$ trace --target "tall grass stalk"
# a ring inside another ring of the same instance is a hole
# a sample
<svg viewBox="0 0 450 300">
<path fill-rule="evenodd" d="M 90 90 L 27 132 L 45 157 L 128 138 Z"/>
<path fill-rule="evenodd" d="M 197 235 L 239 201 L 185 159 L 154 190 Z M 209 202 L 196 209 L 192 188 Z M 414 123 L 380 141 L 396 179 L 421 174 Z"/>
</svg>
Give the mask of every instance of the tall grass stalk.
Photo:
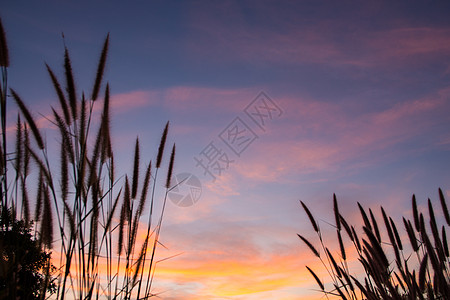
<svg viewBox="0 0 450 300">
<path fill-rule="evenodd" d="M 1 210 L 2 215 L 9 210 L 15 211 L 17 218 L 25 220 L 27 224 L 34 224 L 34 235 L 43 249 L 59 254 L 59 261 L 53 260 L 58 272 L 51 274 L 49 266 L 44 271 L 49 283 L 51 277 L 56 278 L 57 285 L 56 298 L 61 299 L 68 297 L 78 299 L 104 298 L 109 299 L 146 299 L 153 295 L 151 287 L 156 264 L 154 258 L 159 242 L 161 229 L 175 156 L 175 145 L 170 157 L 165 184 L 166 190 L 165 196 L 161 201 L 161 211 L 155 211 L 157 199 L 155 188 L 159 184 L 158 172 L 162 165 L 164 150 L 168 134 L 169 122 L 164 128 L 156 159 L 155 171 L 149 160 L 141 181 L 141 154 L 139 140 L 135 143 L 131 183 L 125 175 L 116 180 L 110 125 L 110 87 L 103 82 L 109 47 L 109 33 L 103 44 L 90 97 L 86 98 L 85 93 L 78 91 L 68 48 L 64 46 L 64 77 L 61 81 L 47 63 L 46 67 L 60 107 L 52 108 L 51 121 L 57 129 L 59 147 L 48 145 L 30 109 L 16 90 L 8 89 L 11 97 L 19 108 L 21 116 L 17 118 L 15 150 L 9 154 L 7 145 L 6 110 L 8 100 L 7 72 L 9 61 L 5 34 L 0 21 L 0 66 L 2 70 L 2 81 L 0 87 L 1 130 L 2 136 L 0 148 Z M 148 227 L 143 241 L 138 240 L 138 233 L 142 225 Z M 30 190 L 35 199 L 34 216 L 30 215 Z M 101 120 L 94 119 L 94 108 L 101 104 Z M 49 150 L 59 149 L 59 160 L 49 156 Z M 13 182 L 8 182 L 7 173 L 14 173 Z M 148 213 L 147 223 L 141 218 Z M 150 188 L 149 206 L 146 206 Z M 151 223 L 156 216 L 157 223 Z M 31 170 L 30 161 L 34 163 Z M 99 96 L 104 89 L 103 97 Z"/>
</svg>

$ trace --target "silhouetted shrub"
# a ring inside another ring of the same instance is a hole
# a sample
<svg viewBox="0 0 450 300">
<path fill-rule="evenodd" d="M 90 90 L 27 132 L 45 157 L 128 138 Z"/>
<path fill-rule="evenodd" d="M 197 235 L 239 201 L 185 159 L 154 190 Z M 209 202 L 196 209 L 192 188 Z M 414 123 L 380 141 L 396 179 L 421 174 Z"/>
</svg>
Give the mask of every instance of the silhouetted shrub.
<svg viewBox="0 0 450 300">
<path fill-rule="evenodd" d="M 34 239 L 24 221 L 20 221 L 15 219 L 9 210 L 0 219 L 0 299 L 39 299 L 43 288 L 46 288 L 49 294 L 53 294 L 56 290 L 54 279 L 47 275 L 54 271 L 54 267 L 50 264 L 50 253 L 43 250 L 36 239 Z"/>
</svg>

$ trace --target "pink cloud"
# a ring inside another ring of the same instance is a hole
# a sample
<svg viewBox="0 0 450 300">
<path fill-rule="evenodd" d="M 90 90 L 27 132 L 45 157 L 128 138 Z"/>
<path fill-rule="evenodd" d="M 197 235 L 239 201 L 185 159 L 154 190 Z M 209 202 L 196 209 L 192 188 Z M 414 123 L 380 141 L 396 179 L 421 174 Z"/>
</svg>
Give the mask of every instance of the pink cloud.
<svg viewBox="0 0 450 300">
<path fill-rule="evenodd" d="M 237 112 L 242 110 L 256 95 L 257 91 L 248 88 L 236 89 L 224 89 L 214 88 L 196 87 L 180 86 L 167 89 L 163 93 L 164 104 L 171 110 L 184 112 L 187 111 L 196 111 L 200 110 L 206 112 L 214 110 L 220 110 L 223 112 Z"/>
<path fill-rule="evenodd" d="M 221 61 L 230 60 L 237 58 L 250 62 L 257 60 L 262 60 L 266 62 L 282 62 L 295 63 L 310 62 L 314 63 L 330 61 L 336 59 L 340 54 L 336 46 L 329 42 L 321 35 L 311 29 L 300 29 L 282 33 L 271 31 L 257 31 L 250 28 L 246 28 L 242 27 L 236 28 L 236 24 L 229 26 L 222 26 L 215 21 L 210 20 L 208 26 L 201 22 L 201 25 L 193 25 L 196 29 L 204 34 L 204 39 L 210 41 L 214 41 L 212 45 L 213 51 L 209 48 L 200 47 L 200 43 L 189 41 L 188 47 L 193 52 L 207 57 L 211 55 L 209 51 L 220 55 Z"/>
<path fill-rule="evenodd" d="M 244 177 L 259 181 L 275 181 L 298 172 L 307 173 L 325 171 L 329 172 L 340 170 L 345 167 L 347 171 L 352 169 L 369 165 L 413 151 L 424 151 L 424 148 L 395 150 L 395 145 L 399 145 L 403 142 L 427 133 L 431 136 L 435 136 L 436 144 L 442 143 L 441 133 L 437 132 L 432 128 L 444 117 L 443 112 L 449 110 L 449 104 L 446 100 L 450 94 L 450 90 L 446 89 L 424 98 L 396 104 L 378 111 L 354 115 L 347 112 L 345 104 L 333 104 L 316 102 L 312 100 L 298 99 L 284 99 L 289 115 L 285 114 L 284 118 L 289 118 L 288 122 L 274 124 L 270 131 L 256 142 L 242 161 L 235 165 L 235 169 Z"/>
<path fill-rule="evenodd" d="M 422 27 L 411 27 L 409 28 L 401 28 L 378 32 L 371 35 L 367 41 L 367 47 L 373 49 L 375 53 L 379 53 L 381 57 L 388 57 L 392 58 L 407 57 L 424 54 L 429 55 L 433 55 L 447 53 L 450 51 L 450 29 L 444 28 Z"/>
<path fill-rule="evenodd" d="M 113 94 L 111 98 L 111 106 L 115 113 L 123 113 L 129 110 L 145 107 L 158 104 L 159 102 L 160 93 L 156 91 L 142 90 L 134 91 L 123 93 L 117 94 Z"/>
<path fill-rule="evenodd" d="M 217 12 L 221 11 L 220 15 L 208 13 L 203 9 L 197 9 L 191 12 L 191 26 L 195 35 L 187 41 L 190 50 L 204 58 L 214 59 L 220 57 L 221 62 L 239 59 L 248 62 L 278 62 L 290 64 L 313 63 L 322 63 L 336 65 L 350 65 L 364 67 L 376 67 L 380 65 L 392 64 L 417 63 L 417 57 L 435 59 L 437 55 L 448 55 L 450 48 L 450 29 L 438 27 L 410 27 L 406 26 L 377 30 L 344 27 L 343 22 L 334 20 L 317 20 L 312 24 L 299 24 L 294 20 L 290 23 L 278 20 L 274 24 L 283 23 L 283 31 L 270 28 L 253 27 L 245 17 L 237 5 L 227 3 L 213 9 Z M 273 8 L 265 7 L 269 20 Z M 201 47 L 203 41 L 208 43 L 209 47 Z M 222 16 L 227 16 L 226 21 Z"/>
<path fill-rule="evenodd" d="M 333 172 L 347 165 L 347 170 L 372 164 L 382 160 L 387 156 L 394 157 L 399 154 L 398 150 L 383 151 L 388 148 L 427 132 L 442 117 L 442 112 L 449 109 L 447 99 L 450 95 L 450 89 L 443 89 L 435 94 L 419 99 L 396 104 L 378 111 L 357 114 L 350 103 L 326 103 L 304 98 L 280 97 L 277 101 L 286 111 L 282 118 L 277 122 L 250 147 L 238 162 L 230 165 L 231 172 L 226 172 L 221 179 L 221 184 L 214 184 L 209 187 L 214 192 L 226 197 L 236 193 L 237 183 L 232 172 L 236 172 L 245 178 L 250 178 L 256 181 L 274 181 L 282 178 L 287 179 L 291 174 L 318 172 L 325 170 Z M 208 113 L 214 110 L 240 112 L 256 96 L 253 89 L 238 89 L 234 90 L 207 88 L 176 87 L 165 90 L 135 91 L 112 96 L 112 108 L 117 113 L 125 113 L 129 110 L 163 103 L 172 111 L 194 110 L 198 113 Z M 52 124 L 42 116 L 38 121 L 40 128 L 53 128 Z M 443 136 L 436 132 L 437 144 L 447 144 L 449 135 Z M 195 130 L 178 126 L 178 134 Z M 101 103 L 97 103 L 97 108 L 101 108 Z"/>
<path fill-rule="evenodd" d="M 113 112 L 117 114 L 127 112 L 130 110 L 157 104 L 160 97 L 160 92 L 156 91 L 133 91 L 129 92 L 117 94 L 112 94 L 110 99 Z M 36 113 L 32 114 L 38 127 L 42 129 L 57 129 L 52 122 L 54 118 L 50 108 L 54 106 L 56 111 L 59 112 L 59 104 L 51 103 L 55 101 L 45 101 L 45 103 L 49 103 L 48 106 L 44 106 L 44 110 L 40 112 L 39 108 L 42 108 L 42 104 L 37 108 L 33 107 L 29 107 L 30 110 L 38 109 Z M 93 114 L 99 114 L 103 107 L 102 100 L 95 102 Z M 18 111 L 14 106 L 13 110 L 8 112 L 8 120 L 16 120 Z M 16 125 L 9 125 L 8 131 L 14 130 Z"/>
</svg>

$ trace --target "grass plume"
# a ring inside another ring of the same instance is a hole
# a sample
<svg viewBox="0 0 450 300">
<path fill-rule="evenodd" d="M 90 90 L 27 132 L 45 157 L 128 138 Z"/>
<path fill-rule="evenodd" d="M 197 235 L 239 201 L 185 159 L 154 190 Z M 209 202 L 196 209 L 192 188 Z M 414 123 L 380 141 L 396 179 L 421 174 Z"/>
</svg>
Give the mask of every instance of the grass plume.
<svg viewBox="0 0 450 300">
<path fill-rule="evenodd" d="M 20 110 L 24 116 L 32 132 L 38 146 L 40 150 L 44 149 L 44 143 L 42 137 L 38 128 L 30 112 L 18 94 L 12 89 L 11 88 L 11 93 L 14 99 Z"/>
<path fill-rule="evenodd" d="M 69 109 L 66 98 L 65 97 L 59 82 L 56 76 L 47 63 L 46 67 L 52 82 L 54 88 L 57 94 L 64 116 L 65 122 L 70 125 L 71 121 Z"/>
<path fill-rule="evenodd" d="M 136 198 L 137 194 L 139 179 L 139 171 L 140 157 L 139 140 L 137 137 L 135 146 L 134 163 L 133 172 L 132 183 L 132 187 L 131 198 L 134 199 Z"/>
<path fill-rule="evenodd" d="M 0 19 L 0 66 L 3 67 L 9 67 L 9 53 L 7 43 L 5 30 L 4 30 L 1 18 Z"/>
<path fill-rule="evenodd" d="M 156 159 L 156 168 L 159 169 L 161 165 L 163 155 L 168 132 L 169 122 L 167 122 L 162 135 L 158 150 L 157 158 Z"/>
<path fill-rule="evenodd" d="M 97 100 L 100 87 L 101 83 L 104 73 L 109 45 L 109 34 L 108 34 L 105 40 L 101 54 L 98 65 L 97 70 L 96 76 L 92 93 L 91 98 L 93 101 Z"/>
<path fill-rule="evenodd" d="M 168 170 L 167 175 L 166 183 L 165 187 L 168 188 L 172 187 L 171 186 L 171 182 L 173 170 L 174 164 L 176 147 L 174 143 L 172 150 L 170 158 Z"/>
<path fill-rule="evenodd" d="M 66 91 L 68 95 L 69 103 L 72 117 L 74 121 L 76 120 L 78 115 L 77 112 L 77 100 L 75 84 L 71 62 L 68 49 L 65 46 L 64 59 L 64 66 L 66 81 Z"/>
<path fill-rule="evenodd" d="M 313 227 L 315 232 L 319 232 L 319 228 L 312 214 L 308 208 L 303 201 L 300 201 L 303 208 L 307 214 L 311 224 Z"/>
</svg>

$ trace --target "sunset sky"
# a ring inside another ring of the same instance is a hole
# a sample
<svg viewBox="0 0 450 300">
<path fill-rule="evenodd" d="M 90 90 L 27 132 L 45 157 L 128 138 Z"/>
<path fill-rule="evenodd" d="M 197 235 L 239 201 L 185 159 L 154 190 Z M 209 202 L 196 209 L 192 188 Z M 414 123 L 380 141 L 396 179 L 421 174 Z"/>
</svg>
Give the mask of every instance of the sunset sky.
<svg viewBox="0 0 450 300">
<path fill-rule="evenodd" d="M 360 223 L 356 202 L 379 213 L 380 204 L 400 223 L 402 215 L 410 216 L 411 195 L 415 193 L 420 207 L 426 207 L 427 197 L 438 205 L 438 187 L 450 198 L 450 2 L 442 1 L 85 1 L 1 1 L 1 16 L 8 40 L 10 53 L 9 86 L 17 91 L 37 116 L 48 114 L 58 102 L 45 69 L 45 62 L 62 76 L 64 42 L 69 48 L 78 87 L 89 93 L 104 38 L 110 33 L 110 49 L 105 76 L 111 87 L 113 120 L 112 131 L 120 173 L 131 173 L 134 139 L 139 136 L 145 161 L 155 158 L 160 136 L 166 122 L 170 120 L 169 142 L 178 145 L 174 174 L 192 174 L 200 181 L 201 191 L 196 203 L 183 207 L 169 201 L 160 240 L 169 249 L 158 252 L 161 258 L 181 254 L 157 265 L 155 290 L 162 299 L 283 299 L 318 299 L 322 297 L 305 266 L 321 267 L 297 236 L 297 232 L 314 240 L 313 230 L 298 200 L 308 205 L 324 230 L 333 233 L 332 196 L 336 193 L 343 215 L 356 224 Z M 201 167 L 214 154 L 216 159 L 207 172 Z M 11 121 L 15 120 L 15 108 L 11 105 Z"/>
</svg>

